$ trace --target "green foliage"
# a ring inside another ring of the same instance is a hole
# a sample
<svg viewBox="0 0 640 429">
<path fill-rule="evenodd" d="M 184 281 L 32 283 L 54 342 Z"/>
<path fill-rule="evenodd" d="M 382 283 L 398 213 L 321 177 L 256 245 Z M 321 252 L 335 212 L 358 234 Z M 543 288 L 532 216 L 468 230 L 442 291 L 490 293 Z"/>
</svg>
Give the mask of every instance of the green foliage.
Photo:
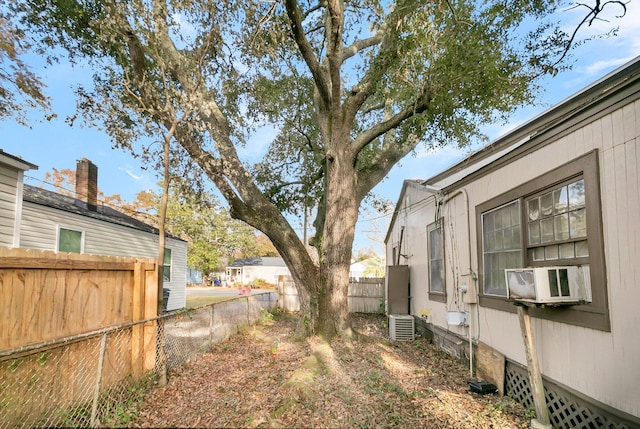
<svg viewBox="0 0 640 429">
<path fill-rule="evenodd" d="M 272 284 L 261 278 L 254 278 L 250 283 L 251 287 L 256 288 L 275 288 L 277 285 Z"/>
<path fill-rule="evenodd" d="M 30 67 L 23 61 L 23 57 L 30 51 L 32 47 L 24 33 L 16 28 L 9 20 L 5 13 L 0 9 L 0 119 L 6 119 L 12 117 L 20 124 L 26 125 L 26 114 L 28 109 L 39 108 L 46 112 L 50 110 L 50 101 L 44 92 L 44 86 L 39 77 L 31 71 Z M 0 7 L 5 3 L 0 1 Z"/>
<path fill-rule="evenodd" d="M 274 319 L 274 315 L 268 310 L 262 307 L 260 316 L 258 320 L 258 323 L 262 324 L 266 324 L 268 325 L 273 323 Z"/>
<path fill-rule="evenodd" d="M 195 193 L 183 188 L 173 187 L 170 191 L 166 223 L 165 227 L 168 233 L 188 240 L 187 263 L 189 267 L 195 268 L 206 274 L 219 271 L 225 267 L 228 261 L 234 258 L 243 258 L 258 255 L 258 242 L 255 230 L 246 224 L 231 218 L 227 209 L 223 207 L 218 199 L 211 193 Z M 153 206 L 159 207 L 160 196 L 154 195 L 152 202 Z"/>
<path fill-rule="evenodd" d="M 47 351 L 48 352 L 43 352 L 39 353 L 37 357 L 37 361 L 40 366 L 44 366 L 46 363 L 48 358 L 51 353 Z"/>
</svg>

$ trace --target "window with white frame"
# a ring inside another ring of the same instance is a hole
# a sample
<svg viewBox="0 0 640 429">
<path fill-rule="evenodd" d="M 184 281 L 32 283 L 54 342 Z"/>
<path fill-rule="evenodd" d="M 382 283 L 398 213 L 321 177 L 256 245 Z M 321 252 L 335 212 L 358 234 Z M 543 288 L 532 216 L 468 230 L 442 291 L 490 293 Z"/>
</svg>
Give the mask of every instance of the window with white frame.
<svg viewBox="0 0 640 429">
<path fill-rule="evenodd" d="M 444 248 L 443 225 L 442 218 L 427 227 L 428 264 L 429 276 L 429 295 L 430 299 L 438 301 L 445 301 L 445 290 L 444 261 Z"/>
<path fill-rule="evenodd" d="M 60 252 L 83 253 L 84 247 L 84 235 L 83 231 L 79 230 L 69 229 L 71 228 L 58 227 L 58 237 L 57 250 Z"/>
<path fill-rule="evenodd" d="M 171 249 L 165 248 L 164 254 L 163 273 L 163 281 L 166 282 L 170 282 L 171 280 L 172 255 Z"/>
<path fill-rule="evenodd" d="M 610 330 L 602 224 L 602 215 L 598 169 L 598 151 L 593 151 L 520 186 L 504 193 L 476 207 L 480 277 L 480 305 L 514 312 L 514 305 L 506 300 L 506 286 L 504 269 L 511 268 L 575 265 L 589 266 L 592 301 L 589 305 L 579 305 L 557 309 L 533 309 L 531 315 L 606 331 Z"/>
</svg>

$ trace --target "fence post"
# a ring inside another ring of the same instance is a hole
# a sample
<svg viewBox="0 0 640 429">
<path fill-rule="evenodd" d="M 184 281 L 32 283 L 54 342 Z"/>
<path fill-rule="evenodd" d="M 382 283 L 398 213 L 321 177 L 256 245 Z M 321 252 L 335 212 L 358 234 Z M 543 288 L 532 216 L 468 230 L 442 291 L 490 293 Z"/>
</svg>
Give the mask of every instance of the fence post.
<svg viewBox="0 0 640 429">
<path fill-rule="evenodd" d="M 132 321 L 135 322 L 143 319 L 144 313 L 144 294 L 145 290 L 143 265 L 139 260 L 134 263 L 133 280 L 131 287 L 132 299 L 131 303 L 132 307 L 131 311 L 132 317 Z M 144 342 L 144 327 L 138 324 L 131 327 L 131 338 L 132 372 L 135 380 L 141 375 L 144 365 L 144 356 L 143 352 Z"/>
<path fill-rule="evenodd" d="M 157 264 L 155 260 L 148 260 L 142 267 L 144 274 L 143 284 L 144 304 L 144 308 L 142 317 L 147 320 L 158 317 L 157 308 L 157 295 L 158 291 L 157 284 L 157 273 L 156 266 Z M 145 323 L 143 330 L 143 353 L 144 359 L 143 372 L 154 370 L 156 363 L 156 341 L 158 327 L 157 320 Z"/>
<path fill-rule="evenodd" d="M 209 334 L 210 348 L 213 349 L 214 337 L 213 330 L 214 332 L 214 310 L 215 306 L 211 304 L 209 314 Z"/>
<path fill-rule="evenodd" d="M 246 318 L 247 326 L 250 326 L 249 309 L 249 296 L 247 296 L 246 299 Z"/>
<path fill-rule="evenodd" d="M 102 376 L 102 372 L 106 347 L 107 333 L 103 333 L 101 340 L 101 344 L 99 357 L 98 362 L 98 367 L 94 392 L 93 399 L 91 415 L 91 427 L 98 427 L 100 423 L 97 418 L 97 409 L 100 392 Z"/>
</svg>

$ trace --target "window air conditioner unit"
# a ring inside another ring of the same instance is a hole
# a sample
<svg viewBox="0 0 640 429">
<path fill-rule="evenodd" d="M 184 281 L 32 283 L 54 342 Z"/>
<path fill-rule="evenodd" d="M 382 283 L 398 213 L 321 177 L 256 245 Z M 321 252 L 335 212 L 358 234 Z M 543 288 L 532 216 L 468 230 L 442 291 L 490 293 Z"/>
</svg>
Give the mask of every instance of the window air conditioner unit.
<svg viewBox="0 0 640 429">
<path fill-rule="evenodd" d="M 556 266 L 554 267 L 543 267 L 516 269 L 505 269 L 505 273 L 507 288 L 507 298 L 511 300 L 548 305 L 572 305 L 592 302 L 589 270 L 589 266 Z"/>
<path fill-rule="evenodd" d="M 392 340 L 404 341 L 414 340 L 414 320 L 413 316 L 409 315 L 389 315 L 389 326 L 390 336 Z"/>
</svg>

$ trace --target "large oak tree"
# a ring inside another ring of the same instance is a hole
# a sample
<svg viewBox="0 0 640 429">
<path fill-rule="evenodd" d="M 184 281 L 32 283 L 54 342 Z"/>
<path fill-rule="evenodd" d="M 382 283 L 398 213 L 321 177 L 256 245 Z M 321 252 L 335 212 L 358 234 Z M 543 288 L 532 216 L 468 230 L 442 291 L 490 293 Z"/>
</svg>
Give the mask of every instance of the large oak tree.
<svg viewBox="0 0 640 429">
<path fill-rule="evenodd" d="M 42 36 L 45 46 L 65 48 L 73 61 L 90 61 L 95 67 L 95 87 L 78 89 L 79 105 L 87 121 L 99 124 L 112 136 L 117 146 L 132 147 L 145 136 L 171 135 L 176 166 L 196 170 L 214 183 L 228 203 L 233 216 L 265 233 L 285 260 L 295 280 L 301 301 L 302 315 L 299 327 L 301 334 L 350 335 L 347 290 L 354 231 L 360 204 L 396 163 L 422 143 L 431 147 L 466 144 L 478 134 L 478 127 L 534 100 L 537 79 L 544 73 L 556 73 L 575 34 L 565 33 L 547 18 L 561 5 L 557 1 L 507 0 L 484 2 L 473 0 L 412 1 L 342 0 L 205 1 L 187 0 L 19 0 L 11 6 L 20 22 Z M 264 164 L 251 166 L 238 155 L 254 127 L 267 123 L 279 130 Z M 319 256 L 316 263 L 285 216 L 288 209 L 316 205 L 314 245 Z M 624 3 L 595 1 L 584 13 L 587 20 L 596 18 L 602 8 L 613 4 L 624 11 Z"/>
</svg>

